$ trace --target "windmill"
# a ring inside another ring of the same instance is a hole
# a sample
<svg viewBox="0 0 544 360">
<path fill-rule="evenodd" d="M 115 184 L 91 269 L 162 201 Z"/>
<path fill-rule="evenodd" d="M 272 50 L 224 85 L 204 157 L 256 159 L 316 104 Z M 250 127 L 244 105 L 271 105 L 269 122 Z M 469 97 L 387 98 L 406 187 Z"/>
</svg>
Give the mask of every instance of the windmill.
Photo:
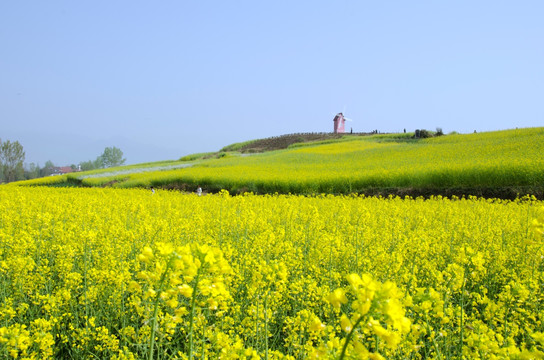
<svg viewBox="0 0 544 360">
<path fill-rule="evenodd" d="M 343 115 L 343 112 L 339 112 L 341 113 L 336 114 L 333 120 L 334 124 L 334 133 L 345 133 L 345 121 L 352 121 L 351 119 L 347 118 Z"/>
</svg>

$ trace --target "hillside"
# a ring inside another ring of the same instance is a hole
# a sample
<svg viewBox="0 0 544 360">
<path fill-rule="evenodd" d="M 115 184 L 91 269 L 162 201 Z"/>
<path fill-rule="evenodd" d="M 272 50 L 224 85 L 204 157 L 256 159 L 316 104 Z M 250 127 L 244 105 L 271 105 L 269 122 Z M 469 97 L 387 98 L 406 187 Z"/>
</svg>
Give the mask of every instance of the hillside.
<svg viewBox="0 0 544 360">
<path fill-rule="evenodd" d="M 259 194 L 273 193 L 318 194 L 348 194 L 416 196 L 442 195 L 447 197 L 472 195 L 494 198 L 513 198 L 529 194 L 542 199 L 544 184 L 544 128 L 499 131 L 475 134 L 459 134 L 423 139 L 413 139 L 411 134 L 329 136 L 316 137 L 313 142 L 309 134 L 306 139 L 300 134 L 236 144 L 223 148 L 220 153 L 195 156 L 189 161 L 160 164 L 163 168 L 153 168 L 152 163 L 144 167 L 132 166 L 129 170 L 122 168 L 108 170 L 108 174 L 79 174 L 17 183 L 17 185 L 80 186 L 108 186 L 121 188 L 142 187 L 151 187 L 192 191 L 200 184 L 206 192 L 216 192 L 225 189 L 232 193 L 252 192 Z M 273 148 L 278 150 L 258 152 Z M 168 169 L 163 166 L 178 167 Z"/>
<path fill-rule="evenodd" d="M 294 134 L 290 134 L 260 139 L 229 145 L 221 149 L 222 152 L 238 151 L 242 153 L 257 153 L 278 150 L 286 149 L 290 146 L 296 144 L 320 141 L 340 139 L 347 137 L 371 135 L 366 133 L 346 134 L 324 133 L 298 133 Z"/>
</svg>

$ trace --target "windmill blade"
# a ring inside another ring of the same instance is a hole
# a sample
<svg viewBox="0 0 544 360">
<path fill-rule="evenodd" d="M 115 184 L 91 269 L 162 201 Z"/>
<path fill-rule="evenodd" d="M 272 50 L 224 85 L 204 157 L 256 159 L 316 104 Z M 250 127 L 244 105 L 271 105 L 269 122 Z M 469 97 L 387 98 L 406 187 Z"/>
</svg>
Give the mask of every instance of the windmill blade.
<svg viewBox="0 0 544 360">
<path fill-rule="evenodd" d="M 354 121 L 352 119 L 344 117 L 345 120 L 348 121 Z"/>
</svg>

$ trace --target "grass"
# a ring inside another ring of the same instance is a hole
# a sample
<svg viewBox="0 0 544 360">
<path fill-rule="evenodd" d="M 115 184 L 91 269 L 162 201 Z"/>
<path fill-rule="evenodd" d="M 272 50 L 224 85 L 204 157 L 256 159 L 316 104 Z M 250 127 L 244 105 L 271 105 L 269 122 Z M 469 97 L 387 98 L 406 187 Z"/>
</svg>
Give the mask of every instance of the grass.
<svg viewBox="0 0 544 360">
<path fill-rule="evenodd" d="M 212 156 L 216 153 L 212 152 L 206 152 L 204 153 L 200 153 L 190 154 L 182 157 L 178 160 L 181 161 L 186 162 L 193 161 L 201 159 L 204 159 Z"/>
<path fill-rule="evenodd" d="M 239 151 L 243 148 L 250 145 L 256 141 L 257 140 L 252 140 L 244 142 L 236 143 L 224 147 L 219 151 L 224 152 L 231 151 L 229 152 L 235 151 Z"/>
</svg>

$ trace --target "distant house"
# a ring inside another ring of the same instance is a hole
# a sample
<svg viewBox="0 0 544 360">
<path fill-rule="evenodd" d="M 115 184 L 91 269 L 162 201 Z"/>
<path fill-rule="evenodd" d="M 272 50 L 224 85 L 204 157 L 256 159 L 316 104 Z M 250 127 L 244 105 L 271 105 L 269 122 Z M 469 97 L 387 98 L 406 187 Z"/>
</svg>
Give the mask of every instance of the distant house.
<svg viewBox="0 0 544 360">
<path fill-rule="evenodd" d="M 73 168 L 69 166 L 66 166 L 62 167 L 54 167 L 52 170 L 51 176 L 52 175 L 61 175 L 65 174 L 80 171 L 77 169 L 73 169 Z"/>
</svg>

